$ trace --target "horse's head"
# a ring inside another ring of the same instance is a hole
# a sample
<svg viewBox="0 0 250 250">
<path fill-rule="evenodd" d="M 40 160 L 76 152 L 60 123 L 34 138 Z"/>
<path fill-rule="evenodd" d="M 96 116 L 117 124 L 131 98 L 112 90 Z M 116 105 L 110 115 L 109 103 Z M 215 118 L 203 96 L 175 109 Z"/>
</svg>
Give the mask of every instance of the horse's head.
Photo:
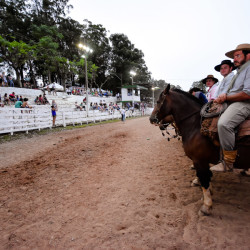
<svg viewBox="0 0 250 250">
<path fill-rule="evenodd" d="M 158 100 L 157 99 L 157 103 L 155 106 L 149 119 L 152 124 L 157 124 L 164 118 L 168 115 L 170 114 L 170 107 L 168 107 L 167 103 L 168 99 L 167 97 L 169 93 L 170 85 L 169 83 L 165 90 L 161 93 Z"/>
</svg>

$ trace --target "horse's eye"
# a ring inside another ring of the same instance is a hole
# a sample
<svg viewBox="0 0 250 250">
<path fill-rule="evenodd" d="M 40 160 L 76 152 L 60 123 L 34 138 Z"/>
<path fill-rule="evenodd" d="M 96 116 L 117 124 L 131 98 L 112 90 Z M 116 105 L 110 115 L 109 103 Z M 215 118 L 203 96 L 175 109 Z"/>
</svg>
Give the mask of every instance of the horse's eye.
<svg viewBox="0 0 250 250">
<path fill-rule="evenodd" d="M 159 100 L 158 102 L 157 100 L 157 104 L 160 104 Z"/>
</svg>

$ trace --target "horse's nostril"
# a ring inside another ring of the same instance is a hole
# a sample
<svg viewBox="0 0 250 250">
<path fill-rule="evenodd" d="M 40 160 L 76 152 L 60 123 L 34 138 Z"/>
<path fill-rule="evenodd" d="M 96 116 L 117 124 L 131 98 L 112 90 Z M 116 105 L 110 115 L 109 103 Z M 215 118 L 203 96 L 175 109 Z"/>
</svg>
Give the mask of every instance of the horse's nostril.
<svg viewBox="0 0 250 250">
<path fill-rule="evenodd" d="M 150 117 L 149 119 L 152 124 L 155 123 L 159 122 L 158 121 L 155 117 Z"/>
</svg>

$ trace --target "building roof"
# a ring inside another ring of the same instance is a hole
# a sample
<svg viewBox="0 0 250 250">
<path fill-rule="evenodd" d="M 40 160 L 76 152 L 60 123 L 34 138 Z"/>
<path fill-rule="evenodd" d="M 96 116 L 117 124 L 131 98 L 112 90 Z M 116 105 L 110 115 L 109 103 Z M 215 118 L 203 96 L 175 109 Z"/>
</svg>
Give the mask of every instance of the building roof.
<svg viewBox="0 0 250 250">
<path fill-rule="evenodd" d="M 140 100 L 136 101 L 132 100 L 128 100 L 124 101 L 118 101 L 116 102 L 129 103 L 134 101 L 136 103 L 143 102 Z"/>
<path fill-rule="evenodd" d="M 124 85 L 120 88 L 134 89 L 140 89 L 149 90 L 147 88 L 139 85 Z"/>
</svg>

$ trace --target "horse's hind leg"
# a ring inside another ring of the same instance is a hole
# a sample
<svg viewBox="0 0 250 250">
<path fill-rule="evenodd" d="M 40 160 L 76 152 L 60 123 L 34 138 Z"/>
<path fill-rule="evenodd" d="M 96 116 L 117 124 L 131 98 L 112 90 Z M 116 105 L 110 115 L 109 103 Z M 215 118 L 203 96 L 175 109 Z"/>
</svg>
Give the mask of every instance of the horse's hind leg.
<svg viewBox="0 0 250 250">
<path fill-rule="evenodd" d="M 203 204 L 200 209 L 199 214 L 202 215 L 209 215 L 211 214 L 212 206 L 212 196 L 210 184 L 212 173 L 209 169 L 209 164 L 207 163 L 195 163 L 194 165 L 196 169 L 196 174 L 200 181 L 203 193 Z"/>
</svg>

